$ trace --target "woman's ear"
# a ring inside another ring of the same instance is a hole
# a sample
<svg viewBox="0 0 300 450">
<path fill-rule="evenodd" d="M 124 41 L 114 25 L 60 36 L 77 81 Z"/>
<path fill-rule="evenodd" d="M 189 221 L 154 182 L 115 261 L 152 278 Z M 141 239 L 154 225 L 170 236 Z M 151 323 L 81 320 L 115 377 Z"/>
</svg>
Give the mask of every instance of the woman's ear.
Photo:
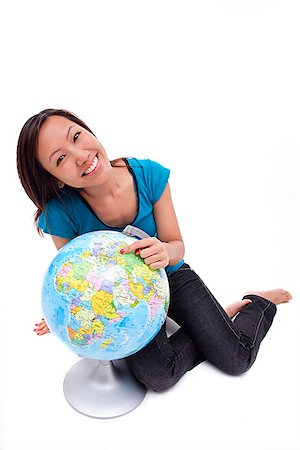
<svg viewBox="0 0 300 450">
<path fill-rule="evenodd" d="M 59 180 L 56 180 L 56 184 L 60 190 L 61 189 L 64 188 L 65 184 L 65 183 Z"/>
</svg>

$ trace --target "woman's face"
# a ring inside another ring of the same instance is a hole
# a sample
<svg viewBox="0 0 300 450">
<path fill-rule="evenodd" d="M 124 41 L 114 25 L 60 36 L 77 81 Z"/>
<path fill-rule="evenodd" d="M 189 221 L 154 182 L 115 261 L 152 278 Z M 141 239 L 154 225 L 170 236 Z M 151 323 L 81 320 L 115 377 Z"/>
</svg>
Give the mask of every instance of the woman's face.
<svg viewBox="0 0 300 450">
<path fill-rule="evenodd" d="M 37 158 L 44 169 L 54 176 L 58 180 L 74 188 L 83 188 L 95 186 L 104 182 L 111 171 L 111 165 L 104 149 L 96 137 L 87 130 L 79 125 L 62 116 L 49 116 L 41 127 L 38 138 L 37 153 Z"/>
</svg>

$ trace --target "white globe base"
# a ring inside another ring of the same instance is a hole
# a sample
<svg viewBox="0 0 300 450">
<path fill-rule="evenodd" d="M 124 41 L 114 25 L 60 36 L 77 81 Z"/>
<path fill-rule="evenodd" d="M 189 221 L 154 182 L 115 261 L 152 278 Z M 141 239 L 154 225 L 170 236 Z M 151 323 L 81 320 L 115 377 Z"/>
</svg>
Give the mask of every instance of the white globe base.
<svg viewBox="0 0 300 450">
<path fill-rule="evenodd" d="M 85 415 L 96 418 L 114 418 L 128 413 L 137 407 L 143 400 L 146 394 L 146 388 L 134 378 L 125 360 L 106 361 L 84 358 L 73 365 L 66 374 L 63 385 L 64 395 L 69 404 L 77 411 Z"/>
</svg>

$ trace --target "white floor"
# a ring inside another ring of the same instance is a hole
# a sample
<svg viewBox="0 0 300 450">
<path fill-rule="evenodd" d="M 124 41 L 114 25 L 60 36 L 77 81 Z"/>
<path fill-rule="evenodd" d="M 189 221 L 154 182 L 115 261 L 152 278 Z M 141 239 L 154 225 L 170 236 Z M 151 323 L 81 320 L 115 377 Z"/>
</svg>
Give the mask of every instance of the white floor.
<svg viewBox="0 0 300 450">
<path fill-rule="evenodd" d="M 93 419 L 79 414 L 67 404 L 62 391 L 62 384 L 65 373 L 76 360 L 56 339 L 49 335 L 41 340 L 25 332 L 19 334 L 19 339 L 11 339 L 11 356 L 6 355 L 5 365 L 1 367 L 2 388 L 1 403 L 1 449 L 10 450 L 64 450 L 85 449 L 134 450 L 165 449 L 246 450 L 299 450 L 299 434 L 299 370 L 294 357 L 299 361 L 299 345 L 296 341 L 296 330 L 299 307 L 295 303 L 283 306 L 268 337 L 262 345 L 258 359 L 250 372 L 240 377 L 226 376 L 207 363 L 203 363 L 189 373 L 171 390 L 159 394 L 148 392 L 144 401 L 137 409 L 125 416 L 109 420 Z M 25 350 L 14 351 L 14 344 L 20 341 Z M 26 323 L 29 329 L 32 323 Z"/>
<path fill-rule="evenodd" d="M 1 270 L 0 335 L 0 450 L 300 450 L 299 425 L 300 421 L 299 256 L 299 103 L 299 5 L 298 1 L 264 0 L 248 2 L 232 0 L 192 1 L 179 2 L 169 1 L 64 2 L 53 0 L 44 11 L 36 0 L 12 1 L 3 6 L 1 32 L 3 75 L 1 102 Z M 171 168 L 171 189 L 186 248 L 186 260 L 198 273 L 223 306 L 241 297 L 246 290 L 261 290 L 281 287 L 289 290 L 295 297 L 289 304 L 280 305 L 272 327 L 262 345 L 256 362 L 249 372 L 239 377 L 227 376 L 206 362 L 185 375 L 175 387 L 162 394 L 149 392 L 141 405 L 128 415 L 110 420 L 97 420 L 79 414 L 68 405 L 62 391 L 63 376 L 78 358 L 51 334 L 40 338 L 33 334 L 34 325 L 42 316 L 40 301 L 42 277 L 56 250 L 49 239 L 40 240 L 32 225 L 33 208 L 20 186 L 15 167 L 15 148 L 20 127 L 29 116 L 46 107 L 62 107 L 75 111 L 94 130 L 111 158 L 124 155 L 153 159 Z"/>
<path fill-rule="evenodd" d="M 291 281 L 283 285 L 294 294 L 294 299 L 288 304 L 280 305 L 271 330 L 263 342 L 256 362 L 249 372 L 239 377 L 227 376 L 206 362 L 201 364 L 185 375 L 175 387 L 164 393 L 148 392 L 144 401 L 137 409 L 125 416 L 109 420 L 92 419 L 78 413 L 69 406 L 63 395 L 62 385 L 65 374 L 77 358 L 59 341 L 51 334 L 38 338 L 32 331 L 35 320 L 40 319 L 39 292 L 43 270 L 55 252 L 50 241 L 41 241 L 37 236 L 28 234 L 26 242 L 20 244 L 20 258 L 16 267 L 26 263 L 18 280 L 10 279 L 10 288 L 6 290 L 8 296 L 16 294 L 1 306 L 1 450 L 94 450 L 102 449 L 113 450 L 188 449 L 195 450 L 299 450 L 300 393 L 299 388 L 299 297 L 296 286 L 289 277 L 288 264 L 281 274 L 282 278 Z M 243 278 L 241 267 L 230 257 L 224 273 L 210 274 L 217 281 L 209 283 L 212 291 L 224 290 L 225 297 L 239 298 L 238 290 L 232 282 L 232 270 L 238 277 Z M 266 270 L 264 275 L 269 282 L 272 278 L 272 270 L 276 271 L 278 264 L 270 259 L 266 265 L 258 260 L 257 266 Z M 250 265 L 255 263 L 255 257 L 250 255 L 242 267 L 254 281 Z M 274 277 L 273 287 L 279 287 L 282 283 Z M 47 250 L 42 254 L 40 248 Z M 14 262 L 10 259 L 10 268 Z"/>
</svg>

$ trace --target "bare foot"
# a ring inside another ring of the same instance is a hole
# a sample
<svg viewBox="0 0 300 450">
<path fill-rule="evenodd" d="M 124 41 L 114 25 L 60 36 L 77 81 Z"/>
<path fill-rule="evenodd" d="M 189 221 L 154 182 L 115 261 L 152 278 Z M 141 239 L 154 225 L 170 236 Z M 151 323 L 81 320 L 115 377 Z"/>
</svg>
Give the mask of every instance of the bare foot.
<svg viewBox="0 0 300 450">
<path fill-rule="evenodd" d="M 229 317 L 232 318 L 239 312 L 240 312 L 242 308 L 243 308 L 248 304 L 253 302 L 249 299 L 244 299 L 246 300 L 237 301 L 232 303 L 224 308 Z"/>
<path fill-rule="evenodd" d="M 293 298 L 291 294 L 287 291 L 283 289 L 273 289 L 275 290 L 261 291 L 250 291 L 245 293 L 245 295 L 251 294 L 258 295 L 268 300 L 277 305 L 278 304 L 288 302 Z"/>
</svg>

